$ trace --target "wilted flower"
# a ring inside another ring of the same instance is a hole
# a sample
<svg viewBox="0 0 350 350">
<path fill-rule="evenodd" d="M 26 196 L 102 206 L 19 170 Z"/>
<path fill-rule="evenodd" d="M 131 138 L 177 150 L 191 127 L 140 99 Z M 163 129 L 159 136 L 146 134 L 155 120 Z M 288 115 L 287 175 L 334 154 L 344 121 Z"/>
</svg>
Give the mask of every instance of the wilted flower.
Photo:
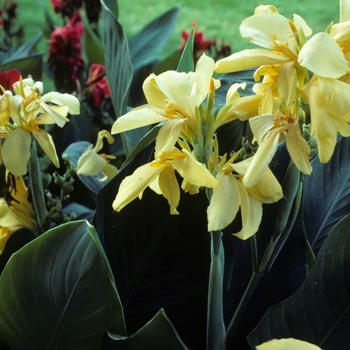
<svg viewBox="0 0 350 350">
<path fill-rule="evenodd" d="M 53 9 L 56 13 L 60 13 L 63 17 L 66 17 L 71 18 L 73 14 L 77 13 L 82 7 L 83 1 L 84 0 L 51 0 L 51 4 L 53 8 Z"/>
</svg>

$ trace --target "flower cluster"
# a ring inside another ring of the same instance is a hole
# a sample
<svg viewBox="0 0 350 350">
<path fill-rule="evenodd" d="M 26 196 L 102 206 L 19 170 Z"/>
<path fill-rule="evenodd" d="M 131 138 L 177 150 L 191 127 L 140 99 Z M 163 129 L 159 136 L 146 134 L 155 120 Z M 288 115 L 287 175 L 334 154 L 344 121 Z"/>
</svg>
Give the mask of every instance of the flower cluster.
<svg viewBox="0 0 350 350">
<path fill-rule="evenodd" d="M 148 103 L 131 111 L 117 120 L 112 127 L 112 133 L 118 133 L 139 127 L 160 122 L 164 123 L 157 135 L 155 149 L 155 160 L 138 168 L 134 173 L 123 181 L 113 205 L 114 209 L 118 211 L 138 196 L 141 197 L 144 189 L 148 186 L 157 193 L 162 194 L 169 202 L 171 214 L 178 214 L 177 208 L 180 198 L 180 189 L 175 175 L 175 171 L 183 178 L 182 189 L 192 194 L 198 193 L 201 187 L 207 188 L 210 202 L 208 209 L 208 230 L 221 230 L 232 222 L 240 208 L 242 220 L 242 229 L 236 233 L 238 237 L 246 239 L 257 231 L 262 215 L 262 203 L 272 203 L 283 197 L 281 187 L 270 170 L 266 169 L 257 181 L 248 187 L 243 184 L 242 179 L 253 160 L 249 158 L 238 162 L 238 153 L 228 160 L 226 155 L 220 156 L 218 141 L 215 135 L 216 131 L 220 126 L 238 119 L 244 120 L 257 114 L 259 110 L 251 106 L 259 106 L 261 95 L 241 97 L 238 88 L 244 88 L 244 84 L 235 84 L 228 90 L 225 105 L 218 109 L 214 105 L 215 90 L 220 87 L 220 81 L 213 78 L 215 61 L 203 54 L 198 61 L 195 72 L 184 73 L 172 71 L 149 76 L 144 83 L 143 88 Z"/>
<path fill-rule="evenodd" d="M 79 114 L 80 106 L 78 99 L 72 95 L 55 92 L 50 92 L 43 95 L 43 84 L 40 82 L 35 82 L 30 78 L 25 79 L 21 79 L 13 85 L 14 95 L 11 91 L 2 89 L 3 93 L 0 97 L 0 138 L 4 140 L 1 149 L 1 154 L 0 159 L 11 173 L 17 176 L 25 175 L 27 172 L 27 166 L 30 156 L 30 150 L 33 136 L 55 166 L 59 166 L 59 161 L 51 135 L 44 129 L 39 126 L 43 125 L 56 124 L 60 127 L 64 126 L 68 119 L 68 113 L 75 114 Z"/>
<path fill-rule="evenodd" d="M 171 214 L 176 214 L 180 196 L 175 170 L 183 177 L 182 189 L 194 194 L 202 187 L 206 188 L 210 204 L 207 211 L 209 231 L 221 230 L 229 225 L 240 210 L 242 230 L 236 235 L 243 239 L 250 237 L 258 230 L 262 215 L 262 203 L 274 203 L 283 197 L 282 190 L 269 166 L 279 144 L 284 141 L 291 158 L 301 172 L 309 175 L 312 171 L 310 160 L 311 149 L 317 147 L 320 161 L 327 162 L 333 154 L 338 132 L 343 136 L 350 136 L 349 71 L 347 13 L 342 16 L 341 23 L 332 25 L 324 32 L 312 35 L 312 30 L 300 16 L 296 15 L 290 20 L 279 14 L 276 8 L 270 5 L 256 7 L 254 15 L 244 20 L 240 27 L 242 36 L 263 48 L 242 50 L 216 62 L 204 55 L 199 58 L 195 72 L 183 73 L 172 71 L 149 76 L 144 83 L 143 88 L 148 104 L 134 109 L 118 119 L 112 127 L 112 134 L 156 123 L 163 123 L 156 140 L 155 160 L 142 166 L 123 181 L 113 204 L 114 209 L 119 211 L 137 196 L 141 197 L 144 189 L 148 186 L 168 200 Z M 216 131 L 220 126 L 237 119 L 243 121 L 248 120 L 258 147 L 249 157 L 235 153 L 229 160 L 227 155 L 220 155 Z M 215 90 L 220 87 L 220 81 L 213 78 L 213 73 L 226 73 L 256 68 L 254 75 L 256 83 L 253 87 L 254 95 L 242 98 L 237 90 L 246 88 L 244 84 L 233 84 L 227 92 L 226 104 L 220 107 L 214 106 Z M 200 40 L 206 49 L 211 43 L 204 40 L 201 35 Z"/>
<path fill-rule="evenodd" d="M 81 20 L 81 16 L 78 12 L 71 17 L 69 23 L 65 26 L 59 27 L 52 32 L 50 41 L 48 62 L 54 78 L 56 87 L 58 91 L 74 91 L 76 88 L 76 84 L 84 67 L 84 61 L 82 55 L 82 46 L 81 39 L 83 35 L 83 25 Z"/>
</svg>

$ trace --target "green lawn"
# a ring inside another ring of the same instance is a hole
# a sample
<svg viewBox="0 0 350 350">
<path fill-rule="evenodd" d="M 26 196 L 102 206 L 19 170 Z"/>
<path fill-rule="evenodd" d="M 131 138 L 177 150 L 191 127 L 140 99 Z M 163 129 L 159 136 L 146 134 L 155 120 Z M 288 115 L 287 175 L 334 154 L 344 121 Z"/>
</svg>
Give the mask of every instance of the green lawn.
<svg viewBox="0 0 350 350">
<path fill-rule="evenodd" d="M 150 21 L 171 7 L 181 3 L 181 9 L 178 24 L 166 50 L 174 50 L 180 43 L 180 35 L 182 29 L 190 30 L 193 20 L 197 21 L 198 30 L 203 30 L 208 38 L 217 37 L 219 42 L 223 37 L 227 43 L 232 45 L 233 50 L 237 51 L 247 46 L 247 42 L 240 37 L 238 28 L 242 20 L 246 17 L 252 15 L 255 7 L 260 4 L 273 4 L 278 8 L 280 13 L 291 18 L 294 12 L 302 16 L 315 32 L 324 30 L 331 21 L 337 22 L 339 17 L 339 6 L 336 0 L 331 1 L 297 0 L 291 2 L 284 0 L 269 1 L 263 0 L 259 1 L 247 0 L 185 0 L 181 2 L 174 0 L 119 0 L 119 20 L 123 24 L 126 34 L 130 36 L 135 33 Z M 50 0 L 39 1 L 35 7 L 33 0 L 18 0 L 18 10 L 20 22 L 25 24 L 27 38 L 41 31 L 45 21 L 42 5 L 51 11 Z M 44 41 L 40 48 L 46 48 Z M 58 25 L 60 20 L 56 15 Z"/>
</svg>

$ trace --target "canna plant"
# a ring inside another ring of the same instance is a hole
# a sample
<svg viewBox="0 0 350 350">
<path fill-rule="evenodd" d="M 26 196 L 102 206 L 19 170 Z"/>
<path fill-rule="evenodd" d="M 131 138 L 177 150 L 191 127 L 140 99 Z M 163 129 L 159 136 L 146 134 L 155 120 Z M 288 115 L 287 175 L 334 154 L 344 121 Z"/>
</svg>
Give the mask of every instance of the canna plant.
<svg viewBox="0 0 350 350">
<path fill-rule="evenodd" d="M 348 85 L 349 67 L 347 37 L 349 25 L 350 1 L 340 0 L 340 21 L 315 34 L 300 15 L 288 20 L 272 5 L 260 6 L 240 26 L 241 35 L 262 48 L 245 50 L 216 61 L 205 53 L 198 57 L 193 54 L 195 30 L 191 31 L 175 67 L 159 72 L 153 56 L 164 41 L 163 33 L 170 33 L 178 14 L 177 6 L 153 21 L 131 40 L 127 39 L 118 20 L 118 7 L 115 1 L 101 0 L 104 35 L 101 45 L 95 19 L 91 22 L 80 18 L 81 3 L 70 15 L 79 18 L 79 34 L 84 26 L 89 66 L 85 92 L 72 79 L 63 93 L 65 84 L 59 81 L 59 92 L 44 93 L 42 83 L 23 76 L 9 88 L 3 87 L 0 101 L 3 196 L 0 201 L 0 262 L 3 270 L 0 279 L 0 349 L 267 349 L 346 349 L 350 342 L 348 328 L 350 242 L 349 238 L 349 199 L 350 163 Z M 86 115 L 91 111 L 100 117 L 97 123 Z M 83 72 L 83 55 L 79 55 L 79 75 Z M 137 83 L 144 97 L 133 96 Z M 55 2 L 56 8 L 69 17 L 62 4 Z M 138 78 L 152 68 L 141 84 Z"/>
</svg>

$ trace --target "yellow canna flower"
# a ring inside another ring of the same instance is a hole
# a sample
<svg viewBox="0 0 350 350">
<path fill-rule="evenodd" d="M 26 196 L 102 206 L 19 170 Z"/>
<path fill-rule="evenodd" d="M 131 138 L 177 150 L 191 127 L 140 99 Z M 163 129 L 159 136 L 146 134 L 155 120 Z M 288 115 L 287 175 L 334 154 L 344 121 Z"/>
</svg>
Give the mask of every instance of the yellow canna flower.
<svg viewBox="0 0 350 350">
<path fill-rule="evenodd" d="M 318 146 L 318 153 L 320 161 L 324 163 L 328 162 L 334 151 L 338 132 L 345 137 L 350 136 L 350 102 L 349 98 L 350 90 L 350 85 L 339 80 L 327 78 L 323 78 L 315 75 L 304 87 L 301 91 L 302 97 L 309 103 L 311 116 L 311 136 L 317 136 Z"/>
<path fill-rule="evenodd" d="M 233 234 L 239 238 L 244 240 L 250 237 L 256 233 L 261 222 L 262 216 L 262 204 L 276 202 L 283 197 L 282 189 L 279 183 L 271 171 L 268 167 L 264 170 L 255 184 L 249 188 L 245 186 L 242 181 L 246 173 L 250 166 L 254 161 L 255 156 L 234 164 L 227 162 L 218 173 L 216 177 L 219 182 L 219 186 L 213 189 L 210 204 L 207 210 L 208 224 L 208 230 L 211 231 L 221 230 L 228 226 L 235 218 L 240 208 L 242 223 L 242 229 L 238 232 Z"/>
<path fill-rule="evenodd" d="M 321 350 L 321 348 L 316 345 L 309 343 L 305 341 L 292 338 L 284 338 L 282 339 L 275 339 L 265 342 L 262 344 L 257 346 L 255 350 L 296 350 L 294 349 L 303 350 Z"/>
<path fill-rule="evenodd" d="M 31 135 L 33 135 L 43 150 L 48 156 L 55 166 L 59 168 L 59 162 L 51 135 L 38 126 L 48 124 L 56 124 L 62 128 L 68 120 L 67 113 L 78 114 L 80 106 L 77 98 L 71 95 L 51 92 L 42 96 L 42 82 L 35 82 L 29 78 L 20 81 L 14 84 L 14 91 L 17 95 L 12 97 L 10 101 L 10 111 L 13 122 L 11 129 L 6 138 L 2 148 L 2 157 L 6 168 L 15 175 L 24 175 L 27 171 L 27 165 L 30 155 Z"/>
<path fill-rule="evenodd" d="M 126 114 L 118 118 L 112 127 L 112 134 L 120 133 L 129 130 L 161 122 L 169 123 L 174 125 L 183 124 L 182 128 L 175 128 L 177 135 L 172 134 L 175 141 L 182 131 L 190 139 L 202 136 L 201 121 L 199 107 L 206 98 L 211 87 L 218 88 L 220 83 L 212 78 L 215 64 L 212 59 L 203 54 L 198 61 L 195 72 L 188 72 L 188 73 L 172 71 L 167 71 L 158 75 L 151 74 L 145 81 L 143 85 L 143 90 L 148 104 L 133 109 Z"/>
<path fill-rule="evenodd" d="M 133 174 L 125 178 L 122 182 L 116 197 L 113 203 L 114 210 L 119 211 L 138 196 L 141 199 L 144 190 L 149 187 L 157 193 L 162 195 L 167 199 L 170 206 L 170 214 L 178 214 L 177 208 L 180 198 L 180 188 L 175 173 L 176 170 L 184 180 L 195 186 L 201 186 L 211 188 L 218 186 L 218 180 L 206 169 L 204 165 L 196 160 L 191 153 L 184 149 L 181 151 L 174 147 L 166 151 L 162 150 L 160 154 L 156 154 L 155 160 L 150 163 L 145 164 L 135 170 Z"/>
<path fill-rule="evenodd" d="M 117 174 L 118 170 L 115 166 L 109 163 L 110 160 L 116 158 L 114 156 L 103 154 L 97 154 L 102 149 L 103 145 L 103 139 L 106 139 L 109 144 L 114 143 L 114 139 L 108 131 L 103 130 L 98 133 L 98 139 L 96 145 L 92 150 L 92 145 L 86 149 L 79 159 L 77 165 L 77 169 L 76 173 L 81 175 L 90 176 L 95 176 L 102 173 L 103 177 L 101 178 L 96 178 L 100 181 L 103 181 L 107 179 L 111 179 Z"/>
<path fill-rule="evenodd" d="M 14 232 L 21 228 L 26 227 L 36 234 L 37 230 L 35 216 L 33 206 L 28 200 L 28 191 L 22 177 L 18 176 L 15 176 L 7 171 L 6 175 L 7 191 L 5 198 L 0 198 L 0 254 L 2 253 L 9 238 Z"/>
</svg>

